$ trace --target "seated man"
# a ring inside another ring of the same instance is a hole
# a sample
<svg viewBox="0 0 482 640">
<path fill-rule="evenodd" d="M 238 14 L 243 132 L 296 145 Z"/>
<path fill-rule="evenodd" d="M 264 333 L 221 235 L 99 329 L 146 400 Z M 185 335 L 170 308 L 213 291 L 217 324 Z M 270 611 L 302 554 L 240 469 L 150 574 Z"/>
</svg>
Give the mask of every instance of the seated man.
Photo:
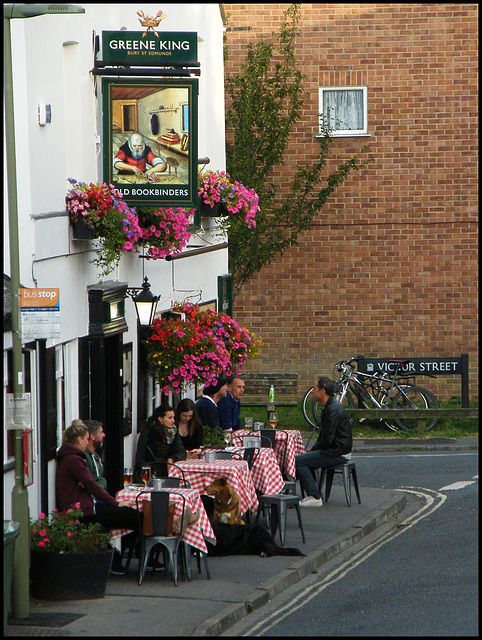
<svg viewBox="0 0 482 640">
<path fill-rule="evenodd" d="M 300 505 L 306 507 L 313 507 L 322 506 L 322 499 L 314 475 L 315 469 L 332 467 L 346 462 L 352 448 L 352 440 L 351 421 L 341 403 L 334 398 L 334 382 L 327 377 L 321 376 L 315 380 L 313 387 L 313 395 L 316 401 L 320 402 L 323 406 L 319 436 L 310 452 L 296 456 L 296 476 L 300 481 L 301 487 L 307 495 L 304 499 L 300 501 Z"/>
<path fill-rule="evenodd" d="M 195 408 L 203 426 L 209 427 L 212 431 L 217 430 L 222 435 L 217 405 L 220 399 L 226 396 L 227 390 L 226 380 L 222 378 L 219 378 L 216 384 L 205 386 L 204 388 L 202 397 L 197 400 L 195 404 Z"/>
<path fill-rule="evenodd" d="M 107 490 L 107 482 L 104 476 L 104 468 L 100 454 L 105 436 L 102 423 L 95 420 L 84 420 L 83 422 L 89 431 L 89 438 L 87 446 L 84 452 L 86 457 L 87 468 L 94 479 L 104 490 Z"/>
<path fill-rule="evenodd" d="M 167 166 L 166 162 L 161 158 L 155 155 L 150 147 L 145 145 L 143 138 L 139 133 L 133 133 L 125 143 L 120 148 L 114 159 L 114 167 L 117 171 L 118 175 L 130 175 L 134 174 L 138 177 L 144 177 L 148 180 L 151 175 L 166 171 Z M 147 163 L 152 167 L 146 170 Z"/>
<path fill-rule="evenodd" d="M 245 382 L 240 377 L 233 375 L 228 378 L 227 383 L 227 393 L 225 397 L 220 399 L 218 403 L 219 418 L 221 427 L 223 431 L 235 431 L 241 429 L 241 421 L 240 414 L 241 398 L 244 393 Z"/>
</svg>

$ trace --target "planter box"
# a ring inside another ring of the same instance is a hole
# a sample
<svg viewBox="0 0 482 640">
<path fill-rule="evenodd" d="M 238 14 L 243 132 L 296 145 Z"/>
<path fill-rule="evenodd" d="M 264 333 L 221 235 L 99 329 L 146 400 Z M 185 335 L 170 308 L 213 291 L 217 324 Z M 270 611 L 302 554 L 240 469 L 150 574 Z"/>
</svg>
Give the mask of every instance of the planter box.
<svg viewBox="0 0 482 640">
<path fill-rule="evenodd" d="M 200 210 L 201 216 L 206 217 L 224 217 L 228 215 L 228 213 L 224 205 L 217 203 L 212 207 L 208 204 L 200 204 Z"/>
<path fill-rule="evenodd" d="M 114 550 L 110 550 L 93 553 L 49 553 L 32 550 L 31 555 L 30 575 L 31 581 L 31 594 L 33 598 L 49 600 L 79 600 L 104 598 Z"/>
<path fill-rule="evenodd" d="M 91 240 L 95 239 L 95 232 L 92 228 L 88 227 L 83 221 L 71 222 L 72 232 L 72 238 L 75 240 Z"/>
</svg>

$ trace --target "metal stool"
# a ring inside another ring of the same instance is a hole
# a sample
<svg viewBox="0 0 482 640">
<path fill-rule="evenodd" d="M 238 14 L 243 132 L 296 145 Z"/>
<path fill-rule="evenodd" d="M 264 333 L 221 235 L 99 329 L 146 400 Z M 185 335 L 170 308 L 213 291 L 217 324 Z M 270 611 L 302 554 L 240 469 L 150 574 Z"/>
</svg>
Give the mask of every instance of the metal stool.
<svg viewBox="0 0 482 640">
<path fill-rule="evenodd" d="M 318 488 L 321 494 L 323 484 L 326 475 L 325 502 L 328 502 L 335 473 L 342 474 L 346 498 L 349 507 L 351 505 L 351 478 L 353 478 L 353 482 L 359 505 L 361 501 L 356 471 L 356 462 L 348 461 L 334 467 L 322 468 L 318 484 Z"/>
<path fill-rule="evenodd" d="M 271 512 L 270 515 L 270 527 L 272 536 L 274 537 L 278 528 L 279 530 L 281 546 L 285 545 L 286 529 L 287 507 L 294 506 L 297 512 L 298 522 L 302 537 L 303 543 L 306 543 L 302 522 L 298 496 L 283 494 L 273 494 L 271 495 L 264 495 L 258 496 L 259 506 L 255 521 L 257 524 L 260 514 L 262 508 L 269 507 Z"/>
</svg>

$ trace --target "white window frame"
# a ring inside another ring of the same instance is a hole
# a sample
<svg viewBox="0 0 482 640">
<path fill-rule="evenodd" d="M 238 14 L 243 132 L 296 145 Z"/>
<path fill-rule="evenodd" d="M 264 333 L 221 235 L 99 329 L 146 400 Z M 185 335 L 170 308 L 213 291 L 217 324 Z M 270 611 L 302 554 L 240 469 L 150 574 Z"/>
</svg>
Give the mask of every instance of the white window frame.
<svg viewBox="0 0 482 640">
<path fill-rule="evenodd" d="M 367 90 L 367 86 L 343 86 L 341 87 L 319 87 L 319 135 L 322 135 L 322 128 L 324 108 L 325 94 L 327 92 L 340 91 L 362 91 L 363 99 L 363 127 L 359 129 L 336 129 L 330 130 L 329 135 L 333 137 L 364 136 L 369 135 L 368 130 L 368 123 Z"/>
</svg>

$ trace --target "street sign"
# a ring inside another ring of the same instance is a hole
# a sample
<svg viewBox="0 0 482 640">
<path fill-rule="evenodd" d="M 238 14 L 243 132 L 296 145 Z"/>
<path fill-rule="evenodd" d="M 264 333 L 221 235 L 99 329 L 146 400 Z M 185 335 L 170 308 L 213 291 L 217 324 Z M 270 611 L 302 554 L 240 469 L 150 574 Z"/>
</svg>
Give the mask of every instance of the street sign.
<svg viewBox="0 0 482 640">
<path fill-rule="evenodd" d="M 60 319 L 59 288 L 51 288 L 47 289 L 43 288 L 20 288 L 20 303 L 21 335 L 24 342 L 37 339 L 56 339 L 60 338 Z"/>
</svg>

